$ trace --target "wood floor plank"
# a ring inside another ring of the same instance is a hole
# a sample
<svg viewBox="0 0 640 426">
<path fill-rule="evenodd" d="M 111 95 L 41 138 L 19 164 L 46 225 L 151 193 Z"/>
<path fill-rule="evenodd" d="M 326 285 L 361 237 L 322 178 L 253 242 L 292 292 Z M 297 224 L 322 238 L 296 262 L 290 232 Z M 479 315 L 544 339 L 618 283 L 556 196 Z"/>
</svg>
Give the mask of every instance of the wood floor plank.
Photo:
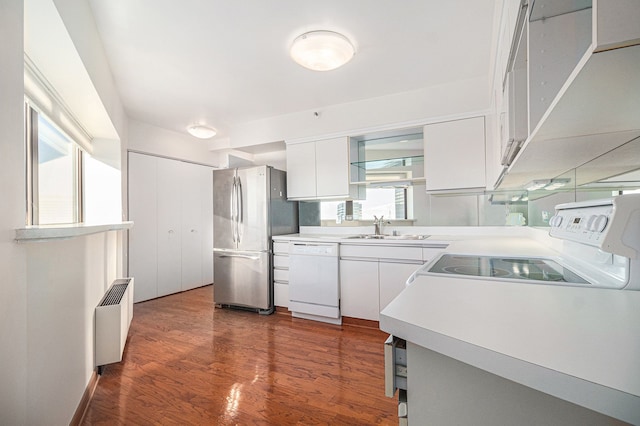
<svg viewBox="0 0 640 426">
<path fill-rule="evenodd" d="M 361 327 L 332 325 L 292 317 L 281 313 L 265 316 L 245 311 L 213 308 L 212 285 L 186 292 L 136 304 L 134 308 L 134 317 L 122 362 L 106 366 L 84 418 L 84 425 L 144 424 L 175 425 L 347 425 L 398 424 L 396 402 L 384 396 L 383 343 L 387 336 L 379 330 Z"/>
</svg>

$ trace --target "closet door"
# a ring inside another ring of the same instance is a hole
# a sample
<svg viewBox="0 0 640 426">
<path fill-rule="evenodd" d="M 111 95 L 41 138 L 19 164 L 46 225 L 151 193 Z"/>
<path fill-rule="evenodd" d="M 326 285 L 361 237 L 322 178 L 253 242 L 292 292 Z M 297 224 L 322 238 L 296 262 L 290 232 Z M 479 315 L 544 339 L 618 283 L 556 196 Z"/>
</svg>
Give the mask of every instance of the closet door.
<svg viewBox="0 0 640 426">
<path fill-rule="evenodd" d="M 129 275 L 135 277 L 134 302 L 138 302 L 158 297 L 157 282 L 158 277 L 157 264 L 157 242 L 158 238 L 157 231 L 157 158 L 150 156 L 133 153 L 129 153 L 128 158 L 128 218 L 134 222 L 134 226 L 129 232 L 128 254 L 129 268 Z"/>
<path fill-rule="evenodd" d="M 182 251 L 181 247 L 182 241 L 181 204 L 182 178 L 182 162 L 161 158 L 157 158 L 158 165 L 157 170 L 157 243 L 158 297 L 181 291 L 182 287 Z"/>
<path fill-rule="evenodd" d="M 202 207 L 202 219 L 203 223 L 202 230 L 202 269 L 203 285 L 207 285 L 213 283 L 213 270 L 214 266 L 213 250 L 214 246 L 213 239 L 213 182 L 212 167 L 200 166 L 201 191 Z"/>
<path fill-rule="evenodd" d="M 181 163 L 182 173 L 181 191 L 182 199 L 181 207 L 182 211 L 182 249 L 181 253 L 182 265 L 181 287 L 182 291 L 192 289 L 203 285 L 202 268 L 202 255 L 203 235 L 205 231 L 203 218 L 202 181 L 201 166 L 187 163 Z"/>
</svg>

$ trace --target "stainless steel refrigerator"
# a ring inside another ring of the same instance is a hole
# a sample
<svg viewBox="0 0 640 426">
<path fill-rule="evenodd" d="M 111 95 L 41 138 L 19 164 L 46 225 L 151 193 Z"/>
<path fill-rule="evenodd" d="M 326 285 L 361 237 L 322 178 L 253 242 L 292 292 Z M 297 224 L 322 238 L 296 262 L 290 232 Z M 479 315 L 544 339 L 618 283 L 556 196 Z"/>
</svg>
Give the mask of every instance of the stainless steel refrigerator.
<svg viewBox="0 0 640 426">
<path fill-rule="evenodd" d="M 220 307 L 235 307 L 251 309 L 266 314 L 273 312 L 274 308 L 272 265 L 272 236 L 298 232 L 298 209 L 297 202 L 288 202 L 286 194 L 286 173 L 268 166 L 213 170 L 214 257 L 214 303 Z"/>
</svg>

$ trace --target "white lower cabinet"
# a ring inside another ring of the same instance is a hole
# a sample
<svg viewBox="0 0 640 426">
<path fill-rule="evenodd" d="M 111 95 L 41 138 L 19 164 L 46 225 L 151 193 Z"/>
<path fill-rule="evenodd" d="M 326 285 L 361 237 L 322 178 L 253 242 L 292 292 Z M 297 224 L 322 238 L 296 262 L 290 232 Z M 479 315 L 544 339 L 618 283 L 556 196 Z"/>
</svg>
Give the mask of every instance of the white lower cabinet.
<svg viewBox="0 0 640 426">
<path fill-rule="evenodd" d="M 414 263 L 398 263 L 384 262 L 380 261 L 378 266 L 380 287 L 379 292 L 380 294 L 379 307 L 380 312 L 405 288 L 405 284 L 408 278 L 421 265 Z"/>
<path fill-rule="evenodd" d="M 345 244 L 341 246 L 340 274 L 341 296 L 341 311 L 343 316 L 369 320 L 378 321 L 380 311 L 403 290 L 408 277 L 423 264 L 423 248 L 416 246 L 385 246 L 380 244 L 358 245 Z"/>
<path fill-rule="evenodd" d="M 626 423 L 589 409 L 497 375 L 413 343 L 407 340 L 406 344 L 407 374 L 407 399 L 408 419 L 410 425 L 470 425 L 479 426 L 512 425 L 534 426 L 548 424 L 569 426 L 588 425 L 626 425 Z"/>
<path fill-rule="evenodd" d="M 386 245 L 382 242 L 363 245 L 349 243 L 340 245 L 339 277 L 340 281 L 340 312 L 342 316 L 375 321 L 379 321 L 379 312 L 383 309 L 405 288 L 405 284 L 410 275 L 422 265 L 436 256 L 446 247 L 445 245 L 417 246 Z M 288 240 L 280 239 L 273 242 L 273 253 L 274 300 L 276 306 L 288 307 L 289 295 L 289 271 Z"/>
<path fill-rule="evenodd" d="M 277 307 L 288 307 L 289 303 L 289 241 L 273 241 L 273 270 L 274 292 L 274 305 Z"/>
<path fill-rule="evenodd" d="M 350 260 L 340 259 L 341 314 L 344 316 L 377 321 L 379 317 L 379 288 L 378 265 L 377 260 Z"/>
<path fill-rule="evenodd" d="M 139 302 L 213 283 L 213 249 L 212 180 L 210 167 L 136 153 L 129 153 L 128 179 L 129 191 L 129 219 L 135 223 L 129 234 L 129 275 L 135 277 L 134 301 Z"/>
</svg>

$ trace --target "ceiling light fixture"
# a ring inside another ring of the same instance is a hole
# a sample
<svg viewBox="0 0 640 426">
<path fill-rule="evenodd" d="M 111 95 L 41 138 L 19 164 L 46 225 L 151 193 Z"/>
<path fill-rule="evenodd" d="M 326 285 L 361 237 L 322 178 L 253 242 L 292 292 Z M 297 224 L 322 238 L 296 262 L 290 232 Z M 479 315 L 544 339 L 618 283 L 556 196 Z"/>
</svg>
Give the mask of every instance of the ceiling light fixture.
<svg viewBox="0 0 640 426">
<path fill-rule="evenodd" d="M 187 131 L 193 136 L 197 138 L 203 139 L 207 139 L 211 138 L 217 134 L 216 130 L 210 127 L 203 125 L 196 125 L 188 127 Z"/>
<path fill-rule="evenodd" d="M 319 30 L 321 31 L 313 31 L 302 34 L 295 39 L 290 49 L 290 54 L 293 60 L 300 65 L 306 68 L 317 71 L 327 71 L 335 69 L 347 63 L 355 55 L 355 49 L 350 40 L 341 34 L 331 31 Z"/>
</svg>

